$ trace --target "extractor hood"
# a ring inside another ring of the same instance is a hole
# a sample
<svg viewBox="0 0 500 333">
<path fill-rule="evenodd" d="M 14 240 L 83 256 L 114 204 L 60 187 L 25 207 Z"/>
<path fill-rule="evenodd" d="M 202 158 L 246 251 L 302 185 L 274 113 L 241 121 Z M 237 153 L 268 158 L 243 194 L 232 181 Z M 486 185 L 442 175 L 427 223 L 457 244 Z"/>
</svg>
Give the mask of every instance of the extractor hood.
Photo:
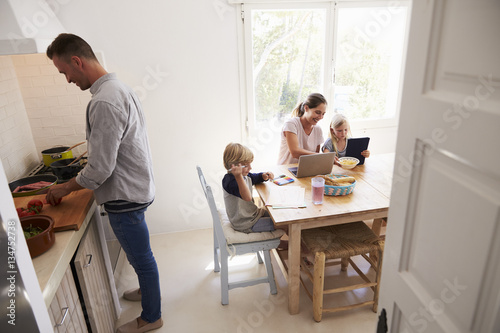
<svg viewBox="0 0 500 333">
<path fill-rule="evenodd" d="M 57 35 L 65 31 L 55 14 L 66 1 L 51 1 L 50 4 L 44 0 L 0 0 L 0 55 L 26 54 L 39 53 L 45 53 L 47 48 Z"/>
</svg>

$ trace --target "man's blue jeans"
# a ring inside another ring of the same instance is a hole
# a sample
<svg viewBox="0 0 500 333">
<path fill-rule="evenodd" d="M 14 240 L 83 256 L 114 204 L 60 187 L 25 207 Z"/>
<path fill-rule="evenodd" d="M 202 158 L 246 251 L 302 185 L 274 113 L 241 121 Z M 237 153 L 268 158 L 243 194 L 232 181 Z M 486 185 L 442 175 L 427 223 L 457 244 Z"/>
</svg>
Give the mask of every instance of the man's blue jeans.
<svg viewBox="0 0 500 333">
<path fill-rule="evenodd" d="M 143 310 L 141 314 L 141 318 L 148 322 L 154 322 L 161 317 L 161 297 L 159 275 L 157 264 L 150 247 L 149 234 L 144 215 L 146 208 L 136 211 L 121 213 L 108 213 L 110 224 L 130 263 L 138 276 L 139 285 L 141 290 L 142 298 L 141 302 Z"/>
</svg>

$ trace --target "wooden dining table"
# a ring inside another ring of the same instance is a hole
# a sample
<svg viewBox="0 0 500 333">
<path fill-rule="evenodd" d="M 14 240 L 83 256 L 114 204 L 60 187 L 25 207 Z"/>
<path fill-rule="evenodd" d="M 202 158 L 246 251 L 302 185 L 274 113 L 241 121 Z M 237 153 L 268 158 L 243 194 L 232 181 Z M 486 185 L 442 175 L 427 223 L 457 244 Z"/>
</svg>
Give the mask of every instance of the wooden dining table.
<svg viewBox="0 0 500 333">
<path fill-rule="evenodd" d="M 311 177 L 297 178 L 287 169 L 297 165 L 280 165 L 271 167 L 268 171 L 272 171 L 276 177 L 283 175 L 292 177 L 295 181 L 284 186 L 299 186 L 305 189 L 305 208 L 279 208 L 267 207 L 270 215 L 274 222 L 276 227 L 288 226 L 288 263 L 284 266 L 280 261 L 280 266 L 288 283 L 288 303 L 290 315 L 299 313 L 300 278 L 301 239 L 301 230 L 373 219 L 373 231 L 379 235 L 381 223 L 388 215 L 394 160 L 394 154 L 372 154 L 363 165 L 359 165 L 349 170 L 334 165 L 331 174 L 353 176 L 356 180 L 355 188 L 351 194 L 343 196 L 325 196 L 322 204 L 316 205 L 312 203 Z M 271 182 L 265 182 L 255 186 L 258 193 L 263 203 L 267 203 L 273 187 L 279 186 Z"/>
</svg>

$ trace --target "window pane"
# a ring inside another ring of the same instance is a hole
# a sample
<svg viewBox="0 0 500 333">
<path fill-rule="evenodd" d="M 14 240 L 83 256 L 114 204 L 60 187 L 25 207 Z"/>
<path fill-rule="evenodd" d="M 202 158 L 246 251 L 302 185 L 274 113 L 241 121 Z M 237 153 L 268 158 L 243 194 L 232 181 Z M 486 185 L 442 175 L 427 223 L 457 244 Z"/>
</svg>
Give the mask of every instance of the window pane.
<svg viewBox="0 0 500 333">
<path fill-rule="evenodd" d="M 396 112 L 402 66 L 407 11 L 406 7 L 393 8 L 381 7 L 372 7 L 370 8 L 339 8 L 336 44 L 336 65 L 334 107 L 336 112 L 344 113 L 350 120 L 361 119 L 381 119 L 394 117 Z"/>
<path fill-rule="evenodd" d="M 252 128 L 249 143 L 255 154 L 254 164 L 267 164 L 276 162 L 278 157 L 281 127 L 285 119 L 289 117 L 296 104 L 312 92 L 323 92 L 323 85 L 326 9 L 281 9 L 277 10 L 263 9 L 254 9 L 251 13 L 252 53 L 254 117 L 254 128 Z"/>
<path fill-rule="evenodd" d="M 252 44 L 255 117 L 257 122 L 269 120 L 275 117 L 282 118 L 290 113 L 297 103 L 310 93 L 322 90 L 323 84 L 325 25 L 326 10 L 322 9 L 300 9 L 295 10 L 252 10 Z"/>
</svg>

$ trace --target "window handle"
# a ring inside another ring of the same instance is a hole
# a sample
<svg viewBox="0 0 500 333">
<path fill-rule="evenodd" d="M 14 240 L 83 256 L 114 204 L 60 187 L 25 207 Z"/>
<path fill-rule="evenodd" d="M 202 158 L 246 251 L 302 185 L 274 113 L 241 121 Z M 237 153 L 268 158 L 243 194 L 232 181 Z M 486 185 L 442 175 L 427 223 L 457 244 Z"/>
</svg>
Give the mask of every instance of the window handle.
<svg viewBox="0 0 500 333">
<path fill-rule="evenodd" d="M 335 84 L 335 77 L 336 71 L 335 64 L 336 63 L 332 62 L 332 84 Z"/>
</svg>

